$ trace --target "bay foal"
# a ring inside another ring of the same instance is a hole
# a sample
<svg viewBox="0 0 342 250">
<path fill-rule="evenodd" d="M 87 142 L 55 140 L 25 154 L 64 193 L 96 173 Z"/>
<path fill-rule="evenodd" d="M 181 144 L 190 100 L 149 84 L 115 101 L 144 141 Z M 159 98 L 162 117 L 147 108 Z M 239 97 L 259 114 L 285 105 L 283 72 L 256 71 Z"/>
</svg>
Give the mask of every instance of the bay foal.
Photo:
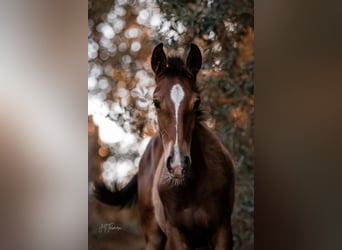
<svg viewBox="0 0 342 250">
<path fill-rule="evenodd" d="M 231 218 L 234 199 L 234 161 L 215 134 L 208 128 L 202 120 L 200 105 L 200 95 L 196 82 L 196 76 L 201 67 L 202 59 L 200 49 L 192 43 L 189 53 L 185 62 L 178 57 L 167 57 L 163 49 L 163 44 L 159 44 L 154 49 L 151 60 L 151 65 L 154 72 L 157 86 L 154 92 L 153 100 L 157 114 L 159 130 L 150 141 L 142 157 L 137 175 L 121 190 L 110 191 L 102 184 L 96 184 L 95 193 L 98 199 L 106 203 L 114 205 L 125 205 L 137 197 L 141 220 L 141 224 L 144 231 L 146 243 L 146 249 L 165 249 L 170 250 L 193 249 L 233 249 Z"/>
</svg>

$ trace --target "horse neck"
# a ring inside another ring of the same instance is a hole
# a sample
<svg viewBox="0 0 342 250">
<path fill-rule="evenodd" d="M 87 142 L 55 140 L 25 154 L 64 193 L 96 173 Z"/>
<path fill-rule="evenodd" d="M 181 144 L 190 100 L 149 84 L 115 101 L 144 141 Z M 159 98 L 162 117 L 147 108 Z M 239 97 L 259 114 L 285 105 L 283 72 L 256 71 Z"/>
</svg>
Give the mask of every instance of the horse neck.
<svg viewBox="0 0 342 250">
<path fill-rule="evenodd" d="M 203 132 L 205 131 L 205 127 L 204 126 L 201 122 L 197 121 L 196 122 L 194 128 L 192 137 L 191 150 L 191 154 L 192 164 L 195 164 L 197 169 L 202 171 L 205 166 L 205 153 L 206 155 L 205 148 L 205 140 Z"/>
</svg>

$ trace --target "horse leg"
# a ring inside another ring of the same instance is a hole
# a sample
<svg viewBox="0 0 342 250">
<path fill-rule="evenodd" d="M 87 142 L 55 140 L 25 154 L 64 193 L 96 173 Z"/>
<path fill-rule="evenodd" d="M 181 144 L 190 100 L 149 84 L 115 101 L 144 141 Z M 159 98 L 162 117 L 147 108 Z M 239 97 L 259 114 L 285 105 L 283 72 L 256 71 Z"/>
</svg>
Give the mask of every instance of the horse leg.
<svg viewBox="0 0 342 250">
<path fill-rule="evenodd" d="M 230 223 L 227 225 L 223 226 L 218 229 L 216 234 L 214 236 L 213 241 L 214 249 L 217 250 L 232 250 L 233 248 L 233 237 Z"/>
<path fill-rule="evenodd" d="M 149 231 L 145 233 L 145 237 L 146 243 L 145 250 L 164 250 L 165 248 L 165 244 L 166 238 L 164 234 L 162 232 L 159 227 L 158 228 L 154 228 L 153 231 Z"/>
<path fill-rule="evenodd" d="M 184 237 L 180 231 L 175 227 L 168 225 L 167 228 L 167 238 L 165 250 L 173 250 L 177 249 L 182 250 L 190 250 L 192 249 L 186 242 Z"/>
<path fill-rule="evenodd" d="M 141 217 L 142 219 L 142 227 L 144 232 L 145 240 L 145 250 L 164 250 L 165 246 L 166 237 L 160 228 L 155 219 L 153 213 L 148 213 L 147 215 L 146 213 Z"/>
</svg>

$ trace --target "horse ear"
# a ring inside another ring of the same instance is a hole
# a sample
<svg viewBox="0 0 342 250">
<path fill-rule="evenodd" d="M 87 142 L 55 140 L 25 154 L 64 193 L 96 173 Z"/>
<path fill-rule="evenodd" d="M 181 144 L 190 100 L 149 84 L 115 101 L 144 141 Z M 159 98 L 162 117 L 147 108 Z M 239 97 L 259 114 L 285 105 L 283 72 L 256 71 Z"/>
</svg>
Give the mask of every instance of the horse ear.
<svg viewBox="0 0 342 250">
<path fill-rule="evenodd" d="M 160 43 L 154 48 L 151 59 L 151 65 L 153 70 L 156 75 L 158 75 L 162 72 L 163 72 L 166 67 L 167 61 L 167 59 L 163 49 L 163 43 Z"/>
<path fill-rule="evenodd" d="M 202 58 L 200 49 L 195 44 L 191 43 L 190 47 L 190 51 L 187 58 L 186 63 L 187 66 L 194 76 L 196 76 L 196 75 L 200 69 L 202 64 Z"/>
</svg>

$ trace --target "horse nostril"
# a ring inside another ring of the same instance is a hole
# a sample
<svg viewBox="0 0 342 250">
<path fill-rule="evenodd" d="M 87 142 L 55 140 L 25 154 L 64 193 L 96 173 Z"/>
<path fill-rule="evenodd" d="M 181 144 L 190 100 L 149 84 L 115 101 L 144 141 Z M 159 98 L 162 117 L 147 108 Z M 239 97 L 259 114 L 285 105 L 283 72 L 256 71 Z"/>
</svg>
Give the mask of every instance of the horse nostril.
<svg viewBox="0 0 342 250">
<path fill-rule="evenodd" d="M 173 173 L 173 168 L 171 166 L 172 158 L 170 155 L 167 159 L 167 165 L 166 163 L 168 171 L 171 173 Z"/>
<path fill-rule="evenodd" d="M 186 156 L 185 156 L 183 164 L 183 171 L 181 172 L 185 173 L 188 169 L 190 165 L 190 157 Z"/>
</svg>

